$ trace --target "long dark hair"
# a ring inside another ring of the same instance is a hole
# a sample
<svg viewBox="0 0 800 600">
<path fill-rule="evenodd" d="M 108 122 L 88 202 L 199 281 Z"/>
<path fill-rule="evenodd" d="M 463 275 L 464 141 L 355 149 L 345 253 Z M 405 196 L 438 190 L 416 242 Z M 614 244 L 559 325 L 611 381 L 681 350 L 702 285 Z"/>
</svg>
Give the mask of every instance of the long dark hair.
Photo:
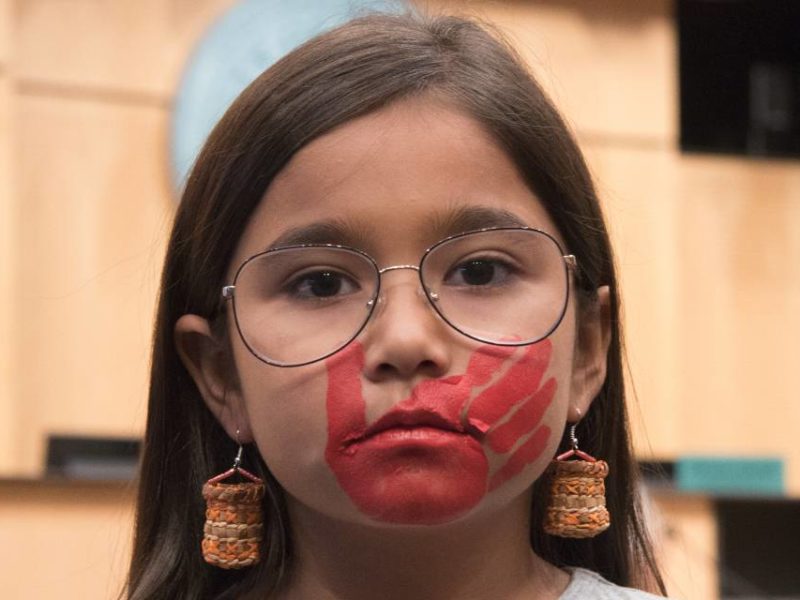
<svg viewBox="0 0 800 600">
<path fill-rule="evenodd" d="M 187 312 L 212 318 L 218 314 L 220 289 L 236 243 L 271 181 L 299 149 L 333 128 L 403 98 L 433 93 L 480 121 L 510 156 L 533 191 L 538 195 L 580 265 L 579 284 L 586 291 L 610 285 L 612 333 L 605 384 L 580 425 L 582 449 L 609 462 L 612 468 L 606 484 L 612 524 L 608 531 L 590 540 L 567 540 L 545 536 L 540 512 L 547 494 L 541 478 L 534 486 L 532 548 L 553 564 L 587 567 L 618 584 L 663 589 L 640 510 L 625 407 L 618 295 L 612 253 L 593 184 L 579 149 L 557 111 L 508 44 L 479 24 L 462 18 L 409 15 L 375 15 L 363 17 L 309 41 L 267 70 L 241 94 L 212 132 L 187 181 L 167 251 L 155 330 L 148 415 L 140 477 L 134 548 L 127 589 L 128 598 L 230 598 L 276 590 L 292 562 L 291 536 L 281 489 L 254 448 L 247 448 L 246 461 L 266 477 L 264 562 L 247 570 L 226 572 L 204 564 L 200 553 L 204 508 L 200 492 L 204 480 L 228 467 L 236 448 L 206 406 L 176 352 L 172 333 L 177 319 Z"/>
</svg>

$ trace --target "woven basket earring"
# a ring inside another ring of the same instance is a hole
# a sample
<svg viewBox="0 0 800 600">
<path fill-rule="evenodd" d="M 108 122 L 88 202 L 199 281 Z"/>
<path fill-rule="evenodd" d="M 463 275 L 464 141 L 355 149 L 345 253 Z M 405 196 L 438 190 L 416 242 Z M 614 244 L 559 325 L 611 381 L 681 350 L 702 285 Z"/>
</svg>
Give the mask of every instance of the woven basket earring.
<svg viewBox="0 0 800 600">
<path fill-rule="evenodd" d="M 262 539 L 263 529 L 263 519 L 261 504 L 265 489 L 263 481 L 259 478 L 241 467 L 242 447 L 240 443 L 237 455 L 232 468 L 208 480 L 203 486 L 202 493 L 207 505 L 202 551 L 205 561 L 215 566 L 226 569 L 237 569 L 247 567 L 259 562 L 260 558 L 259 546 Z M 224 483 L 222 482 L 237 473 L 249 481 L 241 483 Z"/>
<path fill-rule="evenodd" d="M 578 449 L 578 441 L 575 435 L 575 423 L 570 429 L 571 449 L 555 458 L 550 465 L 552 480 L 550 503 L 547 509 L 544 527 L 545 532 L 551 535 L 567 538 L 587 538 L 596 536 L 607 529 L 610 524 L 610 517 L 606 507 L 604 480 L 609 471 L 606 461 L 597 459 Z"/>
</svg>

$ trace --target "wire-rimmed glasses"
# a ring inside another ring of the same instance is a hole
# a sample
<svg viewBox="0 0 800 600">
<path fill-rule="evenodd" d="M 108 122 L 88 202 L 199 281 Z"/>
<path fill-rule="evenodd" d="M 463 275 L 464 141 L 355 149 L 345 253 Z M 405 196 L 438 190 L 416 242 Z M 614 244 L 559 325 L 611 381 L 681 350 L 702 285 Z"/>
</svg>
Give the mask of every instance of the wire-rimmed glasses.
<svg viewBox="0 0 800 600">
<path fill-rule="evenodd" d="M 245 345 L 256 357 L 268 364 L 284 367 L 302 366 L 327 358 L 354 340 L 369 322 L 380 297 L 382 275 L 393 270 L 408 269 L 416 271 L 425 296 L 436 313 L 455 330 L 473 340 L 501 346 L 517 346 L 533 344 L 549 336 L 559 325 L 567 308 L 570 285 L 569 271 L 577 266 L 575 257 L 564 253 L 556 239 L 546 232 L 531 228 L 492 228 L 463 233 L 446 238 L 425 250 L 418 265 L 394 265 L 381 268 L 369 255 L 358 249 L 332 244 L 298 245 L 270 249 L 246 259 L 237 271 L 232 284 L 222 287 L 222 297 L 232 302 L 236 326 Z"/>
</svg>

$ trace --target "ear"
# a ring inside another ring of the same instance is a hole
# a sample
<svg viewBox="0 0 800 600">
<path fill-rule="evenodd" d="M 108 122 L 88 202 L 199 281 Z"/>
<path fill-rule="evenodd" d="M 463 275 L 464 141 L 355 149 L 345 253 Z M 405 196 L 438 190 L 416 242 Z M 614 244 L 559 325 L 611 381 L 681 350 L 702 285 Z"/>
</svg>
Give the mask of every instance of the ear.
<svg viewBox="0 0 800 600">
<path fill-rule="evenodd" d="M 209 409 L 215 416 L 232 440 L 237 440 L 242 443 L 250 443 L 253 439 L 251 429 L 241 394 L 236 383 L 227 348 L 213 335 L 208 320 L 196 315 L 184 315 L 177 320 L 174 330 L 175 345 L 182 362 L 191 376 Z"/>
<path fill-rule="evenodd" d="M 611 338 L 610 305 L 610 290 L 607 285 L 597 289 L 597 297 L 584 303 L 578 310 L 578 314 L 572 380 L 572 390 L 568 415 L 568 421 L 574 423 L 579 421 L 586 413 L 605 382 L 607 370 L 607 356 Z"/>
</svg>

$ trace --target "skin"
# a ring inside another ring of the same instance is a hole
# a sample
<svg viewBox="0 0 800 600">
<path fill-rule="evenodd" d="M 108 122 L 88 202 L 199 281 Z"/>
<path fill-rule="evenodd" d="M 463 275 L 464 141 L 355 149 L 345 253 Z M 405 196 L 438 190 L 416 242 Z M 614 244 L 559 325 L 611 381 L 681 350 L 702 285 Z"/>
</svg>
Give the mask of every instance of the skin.
<svg viewBox="0 0 800 600">
<path fill-rule="evenodd" d="M 420 292 L 416 273 L 403 269 L 383 274 L 381 299 L 371 321 L 354 343 L 329 359 L 298 368 L 278 368 L 261 363 L 244 346 L 234 327 L 230 332 L 230 348 L 213 337 L 205 319 L 187 314 L 176 323 L 176 345 L 206 402 L 231 437 L 254 443 L 286 493 L 296 553 L 295 569 L 282 595 L 288 598 L 557 598 L 567 586 L 569 575 L 533 555 L 528 542 L 530 489 L 555 453 L 565 425 L 584 414 L 603 383 L 609 338 L 608 289 L 598 289 L 598 302 L 578 315 L 573 294 L 561 325 L 544 342 L 515 349 L 489 347 L 462 336 L 439 319 Z M 418 263 L 424 249 L 453 232 L 453 216 L 467 207 L 511 212 L 521 222 L 560 237 L 549 216 L 509 159 L 478 122 L 439 99 L 421 98 L 403 101 L 345 124 L 301 149 L 271 184 L 240 240 L 229 269 L 229 282 L 239 264 L 290 230 L 324 221 L 337 221 L 348 239 L 335 240 L 368 252 L 380 266 Z M 468 432 L 443 451 L 425 448 L 376 450 L 365 442 L 356 449 L 357 460 L 348 459 L 343 445 L 391 411 L 421 402 L 434 406 L 438 402 Z M 227 352 L 233 353 L 234 375 L 225 371 Z"/>
</svg>

